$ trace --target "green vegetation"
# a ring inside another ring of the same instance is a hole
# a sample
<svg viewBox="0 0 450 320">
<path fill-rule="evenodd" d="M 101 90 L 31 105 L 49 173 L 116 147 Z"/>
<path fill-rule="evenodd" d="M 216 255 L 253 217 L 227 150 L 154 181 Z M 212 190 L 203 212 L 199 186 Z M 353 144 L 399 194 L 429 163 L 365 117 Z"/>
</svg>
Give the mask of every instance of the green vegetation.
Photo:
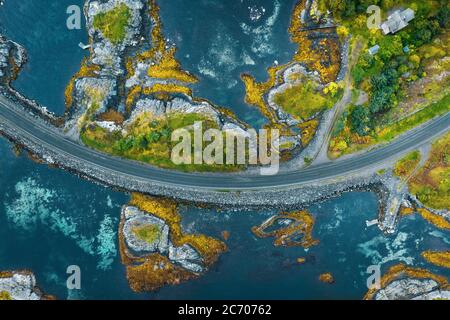
<svg viewBox="0 0 450 320">
<path fill-rule="evenodd" d="M 405 156 L 404 158 L 397 162 L 394 168 L 394 172 L 398 177 L 407 178 L 412 174 L 420 162 L 421 156 L 419 151 L 414 151 Z"/>
<path fill-rule="evenodd" d="M 450 93 L 443 98 L 443 99 L 438 102 L 432 104 L 417 112 L 412 115 L 397 122 L 379 131 L 377 136 L 378 136 L 377 142 L 388 142 L 390 141 L 400 134 L 412 129 L 425 122 L 434 118 L 434 117 L 443 115 L 450 111 Z"/>
<path fill-rule="evenodd" d="M 110 40 L 113 44 L 117 44 L 121 42 L 125 39 L 126 33 L 126 29 L 129 23 L 131 16 L 130 10 L 128 6 L 123 3 L 113 9 L 107 12 L 98 14 L 94 17 L 93 26 L 102 33 L 104 37 Z"/>
<path fill-rule="evenodd" d="M 139 239 L 148 243 L 148 244 L 152 244 L 157 240 L 159 239 L 161 235 L 161 231 L 158 225 L 143 225 L 141 226 L 137 226 L 132 229 L 132 231 L 138 239 Z"/>
<path fill-rule="evenodd" d="M 282 92 L 276 94 L 274 98 L 275 103 L 281 107 L 286 112 L 290 114 L 296 119 L 307 120 L 309 119 L 318 113 L 332 107 L 340 99 L 341 95 L 339 94 L 341 91 L 334 91 L 327 97 L 319 88 L 318 84 L 310 79 L 305 82 L 291 87 Z"/>
<path fill-rule="evenodd" d="M 330 144 L 330 156 L 336 157 L 363 149 L 376 143 L 390 141 L 398 135 L 434 117 L 450 111 L 448 93 L 449 76 L 441 76 L 442 71 L 446 71 L 444 59 L 448 54 L 448 16 L 449 10 L 446 1 L 439 0 L 429 1 L 374 1 L 368 2 L 363 0 L 341 1 L 320 0 L 319 7 L 332 11 L 342 25 L 346 26 L 354 36 L 353 45 L 358 42 L 363 43 L 365 48 L 351 71 L 354 89 L 368 94 L 369 101 L 362 105 L 351 105 L 338 122 L 333 132 L 333 139 Z M 366 11 L 367 7 L 372 4 L 379 5 L 383 10 L 383 19 L 387 18 L 387 12 L 393 8 L 410 7 L 415 11 L 416 18 L 410 22 L 409 26 L 393 35 L 383 35 L 380 30 L 369 30 L 366 25 L 367 18 Z M 379 51 L 374 57 L 367 52 L 367 48 L 375 45 L 381 46 Z"/>
<path fill-rule="evenodd" d="M 12 298 L 9 292 L 5 291 L 0 291 L 0 301 L 3 300 L 12 300 Z"/>
<path fill-rule="evenodd" d="M 216 124 L 210 119 L 206 117 L 195 113 L 189 114 L 171 114 L 165 117 L 159 118 L 154 118 L 151 114 L 143 113 L 133 123 L 126 128 L 127 134 L 124 135 L 121 131 L 111 132 L 93 123 L 86 125 L 81 131 L 81 139 L 84 144 L 90 147 L 107 153 L 134 160 L 140 161 L 164 168 L 171 169 L 175 169 L 188 172 L 195 171 L 201 172 L 214 171 L 236 171 L 240 169 L 240 166 L 212 164 L 214 165 L 200 164 L 183 164 L 177 165 L 172 162 L 171 158 L 172 148 L 179 143 L 171 141 L 172 132 L 178 129 L 190 127 L 196 122 L 200 121 L 203 125 L 203 131 L 212 128 L 217 128 Z"/>
<path fill-rule="evenodd" d="M 449 210 L 450 206 L 450 156 L 449 152 L 450 148 L 450 133 L 447 134 L 433 144 L 430 156 L 424 166 L 409 182 L 409 188 L 411 193 L 415 195 L 423 204 L 431 208 Z"/>
<path fill-rule="evenodd" d="M 379 143 L 386 143 L 391 141 L 399 135 L 420 125 L 438 116 L 440 116 L 450 111 L 450 95 L 446 95 L 443 99 L 426 107 L 410 116 L 396 122 L 370 132 L 370 135 L 364 136 L 353 134 L 350 128 L 354 126 L 350 117 L 348 117 L 348 113 L 344 113 L 334 130 L 333 134 L 333 138 L 330 144 L 330 149 L 331 155 L 336 157 L 341 155 L 359 151 L 371 145 Z"/>
</svg>

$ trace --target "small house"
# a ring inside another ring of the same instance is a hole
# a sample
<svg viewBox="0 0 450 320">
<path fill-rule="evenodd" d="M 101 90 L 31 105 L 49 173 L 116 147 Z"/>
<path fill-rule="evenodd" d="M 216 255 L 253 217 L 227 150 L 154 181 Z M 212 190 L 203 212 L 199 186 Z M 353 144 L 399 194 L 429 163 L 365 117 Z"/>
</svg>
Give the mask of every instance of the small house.
<svg viewBox="0 0 450 320">
<path fill-rule="evenodd" d="M 380 50 L 380 46 L 378 45 L 376 45 L 368 49 L 369 54 L 373 55 L 372 56 L 376 55 L 379 51 Z"/>
<path fill-rule="evenodd" d="M 385 22 L 381 24 L 381 26 L 382 30 L 385 35 L 390 34 L 394 34 L 408 26 L 408 23 L 414 19 L 415 17 L 415 12 L 411 9 L 409 8 L 403 11 L 399 10 L 398 10 L 391 14 Z"/>
</svg>

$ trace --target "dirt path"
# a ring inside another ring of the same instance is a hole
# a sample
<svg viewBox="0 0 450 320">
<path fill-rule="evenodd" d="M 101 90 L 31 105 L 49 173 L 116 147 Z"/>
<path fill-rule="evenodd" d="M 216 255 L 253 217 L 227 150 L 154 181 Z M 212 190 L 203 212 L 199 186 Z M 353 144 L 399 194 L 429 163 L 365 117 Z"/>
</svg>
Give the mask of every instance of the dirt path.
<svg viewBox="0 0 450 320">
<path fill-rule="evenodd" d="M 361 52 L 363 45 L 362 41 L 357 40 L 353 49 L 349 62 L 344 80 L 344 93 L 342 98 L 334 107 L 334 114 L 325 134 L 319 151 L 314 159 L 313 163 L 316 164 L 326 162 L 331 160 L 328 157 L 328 148 L 330 141 L 332 137 L 332 133 L 336 123 L 341 116 L 344 111 L 346 106 L 350 104 L 352 99 L 352 80 L 350 71 L 353 66 L 356 62 Z"/>
</svg>

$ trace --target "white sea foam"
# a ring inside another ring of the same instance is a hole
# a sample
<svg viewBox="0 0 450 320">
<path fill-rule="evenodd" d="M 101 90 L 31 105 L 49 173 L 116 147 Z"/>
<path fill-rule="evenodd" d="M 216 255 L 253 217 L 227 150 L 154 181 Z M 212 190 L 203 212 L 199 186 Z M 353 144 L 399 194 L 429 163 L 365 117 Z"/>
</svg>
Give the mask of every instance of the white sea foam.
<svg viewBox="0 0 450 320">
<path fill-rule="evenodd" d="M 18 229 L 30 232 L 34 230 L 40 225 L 44 225 L 54 232 L 59 233 L 74 241 L 86 254 L 99 256 L 99 269 L 107 269 L 113 261 L 117 253 L 115 244 L 116 232 L 114 229 L 115 222 L 110 216 L 106 215 L 100 224 L 97 236 L 87 236 L 82 234 L 81 229 L 75 219 L 62 210 L 58 209 L 58 205 L 62 198 L 66 201 L 70 201 L 70 195 L 62 195 L 54 190 L 44 187 L 33 178 L 30 177 L 16 183 L 15 187 L 16 195 L 7 197 L 8 199 L 4 203 L 6 215 L 9 222 Z"/>
<path fill-rule="evenodd" d="M 275 0 L 274 10 L 272 14 L 268 17 L 264 24 L 257 27 L 253 27 L 245 23 L 240 24 L 242 31 L 247 35 L 252 36 L 253 41 L 251 47 L 252 52 L 259 57 L 263 57 L 275 52 L 275 48 L 271 43 L 274 37 L 273 28 L 279 16 L 280 10 L 280 2 Z"/>
<path fill-rule="evenodd" d="M 217 74 L 211 65 L 211 63 L 210 62 L 203 59 L 202 59 L 199 65 L 197 66 L 199 73 L 205 76 L 212 78 L 217 78 Z"/>
<path fill-rule="evenodd" d="M 381 234 L 374 238 L 366 242 L 359 244 L 357 251 L 366 257 L 371 259 L 371 263 L 375 265 L 384 264 L 393 261 L 400 261 L 412 266 L 415 259 L 411 256 L 411 252 L 407 247 L 408 241 L 410 238 L 408 234 L 403 232 L 399 232 L 394 240 Z M 382 251 L 386 251 L 386 253 L 382 253 Z"/>
<path fill-rule="evenodd" d="M 111 265 L 117 255 L 116 242 L 116 234 L 115 225 L 113 219 L 109 215 L 105 215 L 102 221 L 96 238 L 98 243 L 97 250 L 97 254 L 100 259 L 97 265 L 97 268 L 103 270 L 107 270 L 111 268 Z"/>
</svg>

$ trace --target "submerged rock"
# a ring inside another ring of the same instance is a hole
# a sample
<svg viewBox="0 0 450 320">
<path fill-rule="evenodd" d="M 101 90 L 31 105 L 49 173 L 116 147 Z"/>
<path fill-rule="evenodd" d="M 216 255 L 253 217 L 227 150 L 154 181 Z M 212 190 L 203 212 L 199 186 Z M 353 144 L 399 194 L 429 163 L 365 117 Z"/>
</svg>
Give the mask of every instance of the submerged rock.
<svg viewBox="0 0 450 320">
<path fill-rule="evenodd" d="M 335 281 L 333 275 L 330 273 L 324 273 L 319 276 L 319 281 L 324 282 L 322 283 L 333 284 Z"/>
</svg>

